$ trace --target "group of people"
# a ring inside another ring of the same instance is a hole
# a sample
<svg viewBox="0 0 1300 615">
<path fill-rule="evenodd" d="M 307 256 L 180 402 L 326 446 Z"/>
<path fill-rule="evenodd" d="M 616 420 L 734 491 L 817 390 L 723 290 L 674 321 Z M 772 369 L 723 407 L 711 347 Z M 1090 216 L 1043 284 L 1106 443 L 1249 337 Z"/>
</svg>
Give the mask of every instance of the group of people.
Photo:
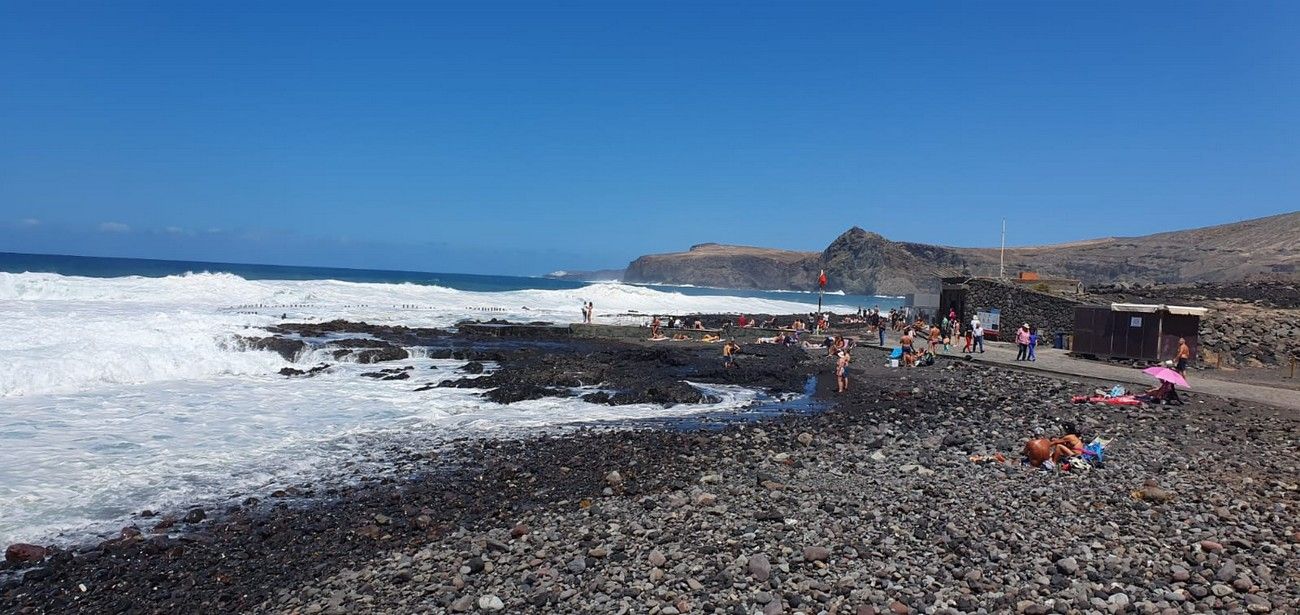
<svg viewBox="0 0 1300 615">
<path fill-rule="evenodd" d="M 593 302 L 587 301 L 583 303 L 582 310 L 582 322 L 585 324 L 591 324 L 592 322 L 594 311 L 594 306 Z"/>
</svg>

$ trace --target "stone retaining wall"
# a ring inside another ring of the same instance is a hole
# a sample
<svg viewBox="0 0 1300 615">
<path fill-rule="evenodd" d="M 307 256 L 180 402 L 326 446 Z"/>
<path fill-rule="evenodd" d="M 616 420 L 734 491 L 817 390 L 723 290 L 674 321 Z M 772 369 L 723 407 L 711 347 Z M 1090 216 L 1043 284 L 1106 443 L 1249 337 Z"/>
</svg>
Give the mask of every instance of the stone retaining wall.
<svg viewBox="0 0 1300 615">
<path fill-rule="evenodd" d="M 1083 304 L 1081 300 L 1031 290 L 1020 286 L 987 279 L 976 278 L 967 281 L 966 309 L 968 313 L 962 315 L 962 323 L 968 324 L 976 311 L 997 308 L 1001 313 L 1002 340 L 1010 339 L 1014 329 L 1025 323 L 1038 327 L 1041 343 L 1050 344 L 1052 335 L 1059 330 L 1068 334 L 1073 331 L 1076 307 Z"/>
</svg>

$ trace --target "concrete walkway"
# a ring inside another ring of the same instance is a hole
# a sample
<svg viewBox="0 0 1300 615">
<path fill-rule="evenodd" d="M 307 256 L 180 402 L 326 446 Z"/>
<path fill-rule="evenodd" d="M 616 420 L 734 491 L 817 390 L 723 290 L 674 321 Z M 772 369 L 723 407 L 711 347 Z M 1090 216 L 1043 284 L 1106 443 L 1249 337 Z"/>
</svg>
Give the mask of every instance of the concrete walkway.
<svg viewBox="0 0 1300 615">
<path fill-rule="evenodd" d="M 1110 382 L 1140 385 L 1144 388 L 1154 386 L 1155 381 L 1139 369 L 1098 361 L 1073 358 L 1063 350 L 1040 347 L 1036 350 L 1037 360 L 1033 362 L 1019 362 L 1014 360 L 1017 352 L 1017 346 L 1010 343 L 986 342 L 986 353 L 972 353 L 973 360 L 1013 368 L 1052 373 L 1061 375 L 1094 379 Z M 1283 388 L 1232 382 L 1197 377 L 1197 371 L 1188 371 L 1187 378 L 1193 393 L 1201 393 L 1227 398 L 1266 404 L 1300 412 L 1300 392 Z M 963 356 L 958 345 L 953 351 L 939 353 L 943 356 Z M 887 337 L 887 342 L 897 346 L 898 334 L 891 332 Z M 875 347 L 875 336 L 862 336 L 861 340 Z"/>
</svg>

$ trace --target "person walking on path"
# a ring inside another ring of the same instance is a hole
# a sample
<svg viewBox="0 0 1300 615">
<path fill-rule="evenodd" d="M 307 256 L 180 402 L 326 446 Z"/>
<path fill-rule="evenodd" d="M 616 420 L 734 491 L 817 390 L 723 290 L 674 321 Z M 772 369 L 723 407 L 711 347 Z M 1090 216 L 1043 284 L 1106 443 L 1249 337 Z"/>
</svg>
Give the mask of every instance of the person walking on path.
<svg viewBox="0 0 1300 615">
<path fill-rule="evenodd" d="M 978 353 L 984 353 L 984 330 L 978 318 L 972 320 L 972 325 L 971 329 L 974 337 L 974 348 L 978 348 Z"/>
<path fill-rule="evenodd" d="M 962 353 L 968 353 L 972 352 L 973 342 L 973 336 L 972 329 L 968 328 L 965 333 L 965 344 Z"/>
<path fill-rule="evenodd" d="M 1180 337 L 1175 359 L 1176 361 L 1175 370 L 1180 374 L 1185 374 L 1187 364 L 1190 358 L 1190 349 L 1185 339 Z"/>
<path fill-rule="evenodd" d="M 1028 346 L 1030 338 L 1029 325 L 1025 323 L 1017 330 L 1016 337 L 1016 341 L 1018 350 L 1015 361 L 1023 361 L 1027 360 Z"/>
<path fill-rule="evenodd" d="M 1037 327 L 1031 327 L 1029 331 L 1028 352 L 1027 357 L 1028 361 L 1036 361 L 1036 347 L 1039 337 Z"/>
</svg>

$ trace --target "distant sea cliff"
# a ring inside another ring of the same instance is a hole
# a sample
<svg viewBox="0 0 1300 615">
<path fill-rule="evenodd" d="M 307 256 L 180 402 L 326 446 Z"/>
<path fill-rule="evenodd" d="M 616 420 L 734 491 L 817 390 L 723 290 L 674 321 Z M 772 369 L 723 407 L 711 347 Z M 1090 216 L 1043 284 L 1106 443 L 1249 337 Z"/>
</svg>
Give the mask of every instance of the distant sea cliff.
<svg viewBox="0 0 1300 615">
<path fill-rule="evenodd" d="M 901 295 L 922 292 L 937 292 L 939 275 L 958 273 L 993 276 L 999 272 L 998 248 L 960 248 L 890 240 L 855 226 L 839 236 L 821 253 L 708 243 L 694 246 L 684 252 L 646 255 L 633 260 L 622 274 L 623 281 L 750 289 L 815 290 L 819 271 L 826 270 L 829 289 L 858 294 Z M 1006 274 L 1032 270 L 1043 275 L 1073 278 L 1088 284 L 1128 282 L 1146 283 L 1227 282 L 1259 278 L 1300 279 L 1300 211 L 1286 214 L 1209 227 L 1132 237 L 1114 237 L 1052 245 L 1006 249 Z"/>
</svg>

